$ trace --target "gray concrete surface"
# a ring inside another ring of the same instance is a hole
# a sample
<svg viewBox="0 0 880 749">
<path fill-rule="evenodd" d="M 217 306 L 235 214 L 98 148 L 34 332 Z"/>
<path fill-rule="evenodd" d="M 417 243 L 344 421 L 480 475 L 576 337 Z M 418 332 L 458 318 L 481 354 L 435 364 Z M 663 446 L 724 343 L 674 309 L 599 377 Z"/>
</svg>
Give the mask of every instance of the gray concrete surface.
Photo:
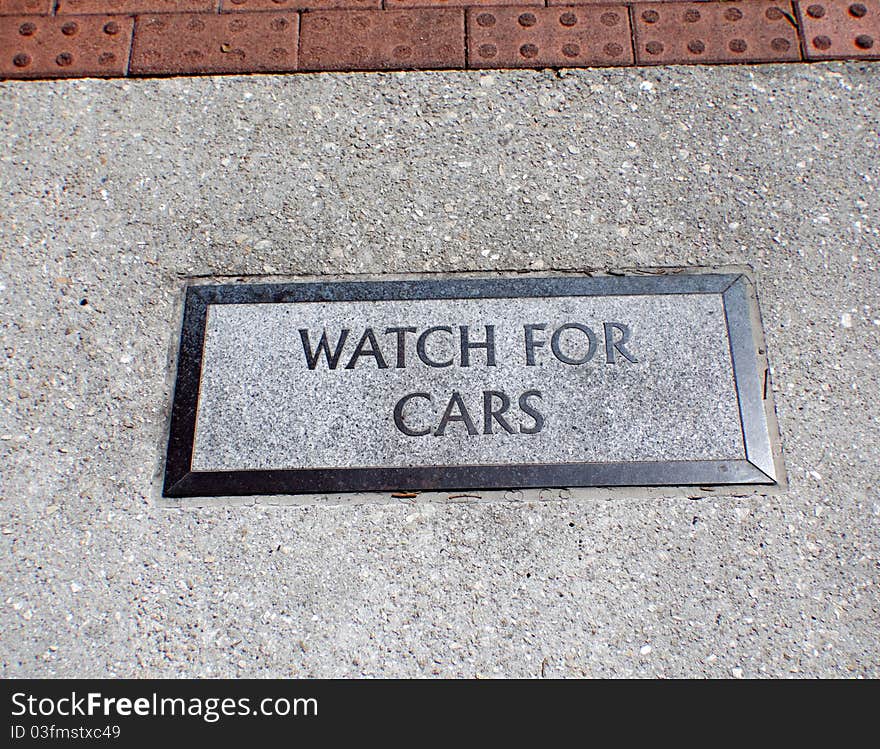
<svg viewBox="0 0 880 749">
<path fill-rule="evenodd" d="M 880 195 L 880 78 L 877 66 L 836 64 L 534 73 L 427 73 L 0 84 L 0 227 L 3 339 L 0 659 L 2 676 L 351 675 L 532 676 L 878 676 L 880 514 L 878 400 Z M 534 269 L 746 263 L 756 270 L 790 486 L 772 497 L 556 499 L 486 503 L 424 503 L 175 509 L 157 507 L 150 496 L 167 398 L 166 369 L 181 276 L 208 274 L 415 272 L 429 270 Z"/>
</svg>

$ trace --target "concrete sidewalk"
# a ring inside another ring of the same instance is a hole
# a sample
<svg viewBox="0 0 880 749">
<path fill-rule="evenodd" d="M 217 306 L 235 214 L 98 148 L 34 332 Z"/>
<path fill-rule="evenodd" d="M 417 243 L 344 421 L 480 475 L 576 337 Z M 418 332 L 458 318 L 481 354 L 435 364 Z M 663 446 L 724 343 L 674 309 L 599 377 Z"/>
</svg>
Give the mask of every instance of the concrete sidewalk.
<svg viewBox="0 0 880 749">
<path fill-rule="evenodd" d="M 2 410 L 0 673 L 4 676 L 880 676 L 880 533 L 878 359 L 880 348 L 880 79 L 870 63 L 552 72 L 355 74 L 0 84 L 0 278 L 4 375 Z M 772 497 L 574 499 L 546 490 L 538 500 L 410 502 L 170 509 L 156 506 L 151 494 L 168 401 L 168 355 L 178 328 L 181 279 L 203 275 L 389 273 L 746 264 L 756 272 L 790 487 Z"/>
</svg>

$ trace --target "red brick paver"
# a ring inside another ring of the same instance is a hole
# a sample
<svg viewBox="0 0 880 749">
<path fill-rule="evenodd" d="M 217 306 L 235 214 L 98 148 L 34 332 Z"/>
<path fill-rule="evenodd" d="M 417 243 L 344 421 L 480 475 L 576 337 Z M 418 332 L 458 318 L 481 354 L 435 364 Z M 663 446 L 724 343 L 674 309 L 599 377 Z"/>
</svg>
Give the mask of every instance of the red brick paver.
<svg viewBox="0 0 880 749">
<path fill-rule="evenodd" d="M 880 0 L 657 0 L 638 2 L 615 0 L 0 0 L 0 78 L 23 78 L 315 71 L 370 71 L 424 69 L 550 68 L 675 64 L 770 63 L 834 59 L 880 60 Z M 119 26 L 118 38 L 107 41 L 93 30 L 113 18 Z M 64 20 L 80 22 L 82 34 L 62 32 Z M 48 19 L 33 33 L 21 18 Z"/>
<path fill-rule="evenodd" d="M 413 9 L 352 12 L 344 11 L 311 12 L 302 14 L 301 49 L 301 67 L 306 70 L 371 70 L 465 68 L 464 11 L 459 9 Z"/>
<path fill-rule="evenodd" d="M 45 78 L 103 76 L 118 77 L 126 74 L 132 33 L 132 18 L 108 16 L 75 16 L 58 17 L 36 16 L 6 16 L 0 24 L 0 76 L 22 78 Z"/>
<path fill-rule="evenodd" d="M 443 7 L 474 8 L 502 6 L 536 6 L 541 7 L 545 6 L 545 0 L 385 0 L 385 8 Z"/>
<path fill-rule="evenodd" d="M 12 15 L 35 14 L 51 14 L 53 6 L 53 0 L 0 0 L 0 16 Z"/>
<path fill-rule="evenodd" d="M 247 16 L 237 15 L 201 15 L 195 14 L 138 16 L 130 69 L 132 75 L 152 74 L 269 72 L 274 71 L 294 71 L 297 67 L 298 13 L 255 13 Z"/>
<path fill-rule="evenodd" d="M 857 58 L 862 59 L 880 59 L 880 2 L 868 0 L 857 2 L 836 2 L 798 2 L 799 16 L 803 30 L 805 55 L 812 60 Z"/>
<path fill-rule="evenodd" d="M 561 67 L 575 65 L 619 65 L 632 64 L 631 32 L 627 6 L 589 6 L 549 8 L 509 7 L 493 9 L 469 9 L 468 14 L 468 67 L 480 68 L 503 67 Z"/>
<path fill-rule="evenodd" d="M 221 0 L 220 10 L 224 13 L 236 13 L 261 11 L 310 10 L 353 9 L 369 10 L 382 8 L 382 0 Z"/>
<path fill-rule="evenodd" d="M 59 0 L 58 14 L 124 14 L 128 15 L 152 13 L 211 12 L 216 11 L 219 0 Z"/>
<path fill-rule="evenodd" d="M 640 4 L 634 8 L 634 19 L 636 30 L 636 59 L 642 64 L 681 63 L 722 63 L 800 60 L 799 42 L 793 18 L 790 2 L 760 1 L 749 2 Z"/>
<path fill-rule="evenodd" d="M 622 0 L 547 0 L 546 4 L 550 7 L 561 6 L 601 5 L 620 5 Z M 674 0 L 656 0 L 660 2 L 670 2 Z M 696 0 L 700 2 L 705 0 Z"/>
</svg>

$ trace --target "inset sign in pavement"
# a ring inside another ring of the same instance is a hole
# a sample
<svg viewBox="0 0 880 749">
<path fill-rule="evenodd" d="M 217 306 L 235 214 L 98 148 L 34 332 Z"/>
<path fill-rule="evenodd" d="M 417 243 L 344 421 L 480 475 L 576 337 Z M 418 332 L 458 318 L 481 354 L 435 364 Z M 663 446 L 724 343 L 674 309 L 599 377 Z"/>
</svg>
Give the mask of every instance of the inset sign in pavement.
<svg viewBox="0 0 880 749">
<path fill-rule="evenodd" d="M 766 370 L 751 281 L 744 273 L 667 275 L 532 277 L 369 282 L 189 286 L 187 290 L 166 462 L 165 497 L 287 494 L 324 492 L 544 487 L 775 484 L 777 475 L 768 420 Z"/>
</svg>

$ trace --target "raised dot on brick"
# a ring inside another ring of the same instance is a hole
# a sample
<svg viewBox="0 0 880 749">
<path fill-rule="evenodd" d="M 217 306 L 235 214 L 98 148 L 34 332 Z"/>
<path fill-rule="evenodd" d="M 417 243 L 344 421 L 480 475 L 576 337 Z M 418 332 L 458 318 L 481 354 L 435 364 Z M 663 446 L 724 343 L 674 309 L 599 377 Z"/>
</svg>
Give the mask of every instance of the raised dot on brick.
<svg viewBox="0 0 880 749">
<path fill-rule="evenodd" d="M 602 24 L 609 27 L 614 26 L 620 22 L 620 16 L 616 13 L 612 11 L 601 14 L 600 20 Z"/>
<path fill-rule="evenodd" d="M 734 22 L 742 19 L 743 16 L 742 11 L 737 8 L 727 8 L 724 13 L 724 18 L 728 21 Z"/>
<path fill-rule="evenodd" d="M 867 8 L 864 4 L 858 3 L 854 3 L 849 6 L 848 11 L 850 15 L 856 18 L 860 18 L 864 17 L 867 13 Z"/>
<path fill-rule="evenodd" d="M 771 47 L 774 51 L 779 52 L 785 52 L 790 48 L 791 44 L 787 39 L 781 38 L 775 38 L 771 40 Z"/>
</svg>

